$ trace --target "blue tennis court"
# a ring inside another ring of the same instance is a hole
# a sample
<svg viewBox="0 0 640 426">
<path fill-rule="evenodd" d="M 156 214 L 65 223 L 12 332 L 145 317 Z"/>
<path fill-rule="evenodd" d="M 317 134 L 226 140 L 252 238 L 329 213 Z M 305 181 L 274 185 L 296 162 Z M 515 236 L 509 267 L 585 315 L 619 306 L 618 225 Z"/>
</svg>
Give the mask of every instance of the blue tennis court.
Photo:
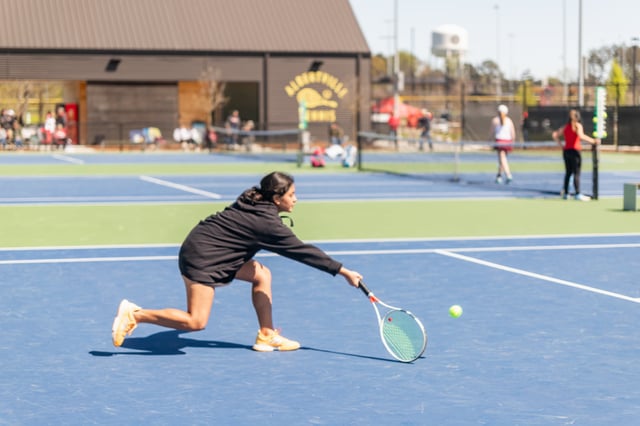
<svg viewBox="0 0 640 426">
<path fill-rule="evenodd" d="M 338 425 L 402 424 L 581 425 L 632 424 L 640 413 L 640 369 L 636 364 L 640 346 L 637 274 L 640 234 L 316 241 L 317 245 L 365 276 L 367 284 L 381 300 L 413 311 L 425 325 L 430 340 L 422 358 L 408 364 L 393 360 L 381 343 L 373 309 L 362 293 L 336 278 L 266 252 L 257 257 L 274 272 L 274 319 L 285 335 L 302 342 L 302 350 L 286 353 L 259 353 L 251 350 L 257 329 L 248 283 L 238 282 L 217 291 L 209 327 L 199 332 L 187 333 L 141 324 L 119 349 L 111 345 L 110 327 L 119 302 L 124 297 L 146 308 L 186 307 L 183 285 L 177 269 L 178 244 L 0 248 L 2 351 L 0 393 L 0 425 L 83 424 L 295 424 Z M 0 207 L 59 205 L 229 202 L 262 176 L 258 173 L 232 174 L 167 174 L 0 177 Z M 374 173 L 307 172 L 295 174 L 298 197 L 305 201 L 558 197 L 526 186 L 544 176 L 522 174 L 513 186 L 495 185 L 489 175 L 466 176 L 464 181 Z M 30 165 L 75 160 L 115 163 L 133 161 L 234 161 L 231 156 L 118 154 L 60 157 L 40 154 L 0 156 L 0 163 Z M 634 178 L 635 172 L 603 172 L 600 197 L 621 197 L 623 181 Z M 552 190 L 558 192 L 562 175 L 544 174 Z M 450 305 L 461 304 L 465 313 L 456 320 L 447 314 Z"/>
<path fill-rule="evenodd" d="M 261 174 L 237 173 L 232 176 L 216 173 L 216 166 L 251 163 L 268 164 L 275 161 L 295 162 L 295 153 L 262 153 L 254 155 L 243 153 L 197 153 L 164 152 L 152 153 L 136 152 L 114 153 L 62 153 L 35 153 L 0 156 L 0 165 L 56 166 L 85 165 L 106 166 L 165 165 L 198 166 L 199 174 L 182 175 L 175 173 L 169 175 L 141 173 L 116 176 L 101 174 L 81 176 L 0 176 L 0 185 L 3 189 L 0 199 L 0 204 L 74 204 L 198 202 L 210 200 L 232 201 L 243 190 L 257 183 Z M 511 185 L 495 185 L 493 173 L 467 172 L 457 175 L 452 171 L 445 173 L 412 174 L 367 172 L 353 173 L 332 173 L 328 170 L 317 170 L 313 173 L 295 174 L 299 198 L 307 200 L 369 200 L 414 199 L 490 198 L 541 198 L 558 197 L 562 186 L 563 172 L 517 172 Z M 603 170 L 599 174 L 598 196 L 602 198 L 621 196 L 623 183 L 638 180 L 638 173 L 634 170 Z M 452 156 L 427 153 L 405 154 L 365 154 L 369 157 L 380 159 L 401 157 L 408 164 L 419 161 L 448 164 L 453 160 Z M 548 161 L 549 155 L 514 154 L 512 161 L 515 165 Z M 585 163 L 581 185 L 585 193 L 592 194 L 592 171 Z M 465 154 L 465 161 L 494 159 L 492 155 L 471 153 Z"/>
<path fill-rule="evenodd" d="M 110 176 L 106 175 L 68 176 L 0 177 L 0 184 L 3 188 L 0 204 L 52 204 L 194 202 L 213 200 L 232 201 L 245 189 L 254 185 L 260 180 L 260 174 L 238 174 L 231 177 L 227 175 L 168 175 Z M 520 173 L 511 185 L 496 185 L 491 175 L 484 174 L 466 175 L 464 181 L 453 181 L 442 176 L 415 178 L 398 175 L 373 173 L 301 173 L 296 175 L 296 185 L 298 197 L 307 201 L 322 200 L 440 199 L 473 198 L 558 197 L 563 177 L 561 173 Z M 634 172 L 608 172 L 600 174 L 599 197 L 621 197 L 623 183 L 638 178 Z M 591 173 L 584 173 L 583 179 L 586 192 L 590 193 Z"/>
<path fill-rule="evenodd" d="M 284 333 L 301 341 L 303 349 L 292 353 L 258 353 L 250 350 L 257 329 L 247 284 L 238 282 L 218 291 L 208 329 L 194 333 L 184 333 L 141 324 L 120 349 L 111 346 L 110 325 L 120 299 L 126 297 L 144 307 L 185 306 L 184 293 L 176 265 L 177 245 L 0 250 L 0 270 L 4 279 L 0 311 L 4 328 L 0 416 L 2 424 L 359 424 L 632 424 L 638 416 L 640 369 L 636 363 L 640 338 L 637 332 L 640 297 L 634 264 L 640 253 L 640 235 L 556 237 L 318 242 L 330 254 L 364 273 L 372 290 L 382 299 L 411 310 L 423 320 L 430 338 L 424 357 L 409 365 L 395 361 L 383 349 L 369 300 L 342 281 L 280 257 L 264 254 L 259 257 L 274 273 L 274 316 Z M 465 313 L 458 320 L 448 316 L 448 306 L 462 304 Z"/>
</svg>

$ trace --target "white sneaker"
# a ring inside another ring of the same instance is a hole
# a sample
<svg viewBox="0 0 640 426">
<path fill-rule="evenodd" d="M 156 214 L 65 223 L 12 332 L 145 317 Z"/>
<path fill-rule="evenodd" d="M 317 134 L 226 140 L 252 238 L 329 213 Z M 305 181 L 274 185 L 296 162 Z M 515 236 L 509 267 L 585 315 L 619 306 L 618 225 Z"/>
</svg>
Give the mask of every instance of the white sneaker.
<svg viewBox="0 0 640 426">
<path fill-rule="evenodd" d="M 575 195 L 575 200 L 582 201 L 590 201 L 591 199 L 590 197 L 579 193 Z"/>
</svg>

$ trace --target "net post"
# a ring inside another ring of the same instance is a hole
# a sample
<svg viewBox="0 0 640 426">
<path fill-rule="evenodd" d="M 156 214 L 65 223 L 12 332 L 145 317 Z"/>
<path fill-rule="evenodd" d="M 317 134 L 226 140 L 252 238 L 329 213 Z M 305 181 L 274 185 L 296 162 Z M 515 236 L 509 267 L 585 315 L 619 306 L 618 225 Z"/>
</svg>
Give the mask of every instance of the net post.
<svg viewBox="0 0 640 426">
<path fill-rule="evenodd" d="M 296 162 L 297 167 L 300 168 L 302 165 L 304 160 L 305 140 L 304 130 L 300 129 L 298 133 L 298 140 L 299 144 Z"/>
<path fill-rule="evenodd" d="M 298 148 L 296 156 L 296 164 L 298 168 L 302 167 L 304 160 L 305 154 L 307 154 L 310 150 L 311 137 L 309 131 L 305 129 L 299 129 L 297 134 L 298 138 Z"/>
<path fill-rule="evenodd" d="M 362 137 L 358 131 L 357 135 L 357 139 L 356 143 L 357 147 L 357 165 L 358 171 L 362 171 Z"/>
<path fill-rule="evenodd" d="M 460 178 L 459 176 L 460 170 L 459 172 L 460 154 L 461 144 L 463 143 L 461 139 L 456 145 L 454 151 L 454 175 L 453 182 L 459 182 Z"/>
<path fill-rule="evenodd" d="M 592 193 L 593 191 L 592 197 L 593 201 L 598 199 L 599 179 L 599 154 L 600 152 L 598 144 L 593 144 L 591 150 L 592 148 Z"/>
</svg>

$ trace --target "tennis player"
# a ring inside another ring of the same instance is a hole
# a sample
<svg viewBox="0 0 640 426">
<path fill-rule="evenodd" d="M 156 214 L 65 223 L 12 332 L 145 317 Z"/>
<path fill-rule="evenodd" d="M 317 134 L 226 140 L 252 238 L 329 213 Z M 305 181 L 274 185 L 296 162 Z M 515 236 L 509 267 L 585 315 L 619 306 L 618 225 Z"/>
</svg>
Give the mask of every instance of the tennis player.
<svg viewBox="0 0 640 426">
<path fill-rule="evenodd" d="M 497 107 L 498 115 L 492 119 L 491 126 L 491 135 L 495 141 L 495 147 L 498 157 L 498 170 L 495 181 L 497 183 L 502 183 L 502 175 L 505 175 L 507 185 L 512 181 L 512 177 L 507 157 L 509 152 L 513 151 L 513 145 L 516 136 L 515 131 L 515 127 L 512 120 L 508 115 L 508 107 L 502 104 Z"/>
<path fill-rule="evenodd" d="M 565 166 L 565 173 L 563 185 L 562 196 L 564 199 L 568 199 L 569 191 L 569 183 L 572 175 L 575 189 L 575 199 L 581 201 L 589 201 L 590 197 L 580 193 L 582 156 L 581 155 L 581 140 L 591 144 L 599 144 L 601 140 L 588 137 L 584 132 L 579 111 L 573 108 L 569 112 L 569 117 L 566 124 L 552 133 L 552 137 L 556 143 L 563 148 L 563 158 Z M 565 139 L 563 145 L 561 138 Z"/>
<path fill-rule="evenodd" d="M 144 309 L 125 299 L 121 301 L 112 328 L 112 337 L 114 346 L 121 346 L 126 336 L 131 334 L 139 323 L 147 323 L 187 331 L 195 331 L 204 329 L 208 321 L 217 288 L 227 285 L 235 279 L 252 283 L 252 302 L 257 315 L 259 328 L 253 350 L 266 352 L 276 350 L 285 351 L 296 350 L 301 346 L 298 342 L 284 337 L 273 327 L 272 306 L 271 271 L 264 265 L 254 259 L 255 253 L 264 249 L 297 261 L 333 275 L 341 274 L 351 286 L 357 287 L 362 277 L 359 273 L 348 269 L 315 246 L 303 243 L 283 221 L 279 213 L 292 211 L 297 201 L 293 176 L 280 172 L 272 172 L 261 179 L 260 186 L 244 191 L 233 204 L 199 222 L 187 236 L 179 251 L 179 268 L 186 286 L 187 311 L 172 308 L 158 309 Z"/>
</svg>

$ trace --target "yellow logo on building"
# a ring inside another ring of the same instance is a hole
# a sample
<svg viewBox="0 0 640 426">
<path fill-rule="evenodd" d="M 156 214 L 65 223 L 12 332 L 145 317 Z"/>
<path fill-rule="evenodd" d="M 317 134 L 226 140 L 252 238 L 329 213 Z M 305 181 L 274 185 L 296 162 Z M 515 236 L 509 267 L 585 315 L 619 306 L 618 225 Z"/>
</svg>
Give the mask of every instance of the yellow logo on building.
<svg viewBox="0 0 640 426">
<path fill-rule="evenodd" d="M 288 96 L 292 98 L 294 97 L 299 105 L 305 103 L 306 122 L 336 122 L 336 110 L 339 105 L 339 101 L 343 99 L 348 92 L 348 90 L 340 80 L 336 77 L 323 71 L 309 71 L 298 75 L 285 86 L 285 90 Z"/>
</svg>

